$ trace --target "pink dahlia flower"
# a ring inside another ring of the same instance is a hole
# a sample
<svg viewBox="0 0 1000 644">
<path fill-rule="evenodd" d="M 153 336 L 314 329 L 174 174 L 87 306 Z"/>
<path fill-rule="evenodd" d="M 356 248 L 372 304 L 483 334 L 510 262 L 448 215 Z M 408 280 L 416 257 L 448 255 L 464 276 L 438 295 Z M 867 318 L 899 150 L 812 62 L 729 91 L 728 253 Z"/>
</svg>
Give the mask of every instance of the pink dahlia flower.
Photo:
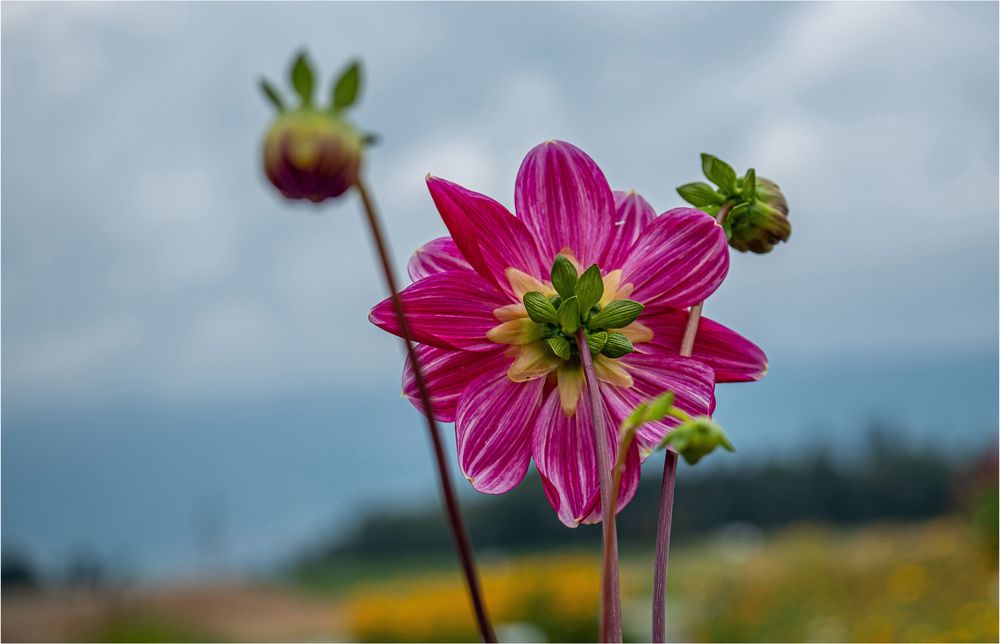
<svg viewBox="0 0 1000 644">
<path fill-rule="evenodd" d="M 586 332 L 603 341 L 592 349 L 611 456 L 616 459 L 620 423 L 639 403 L 669 390 L 676 393 L 675 405 L 693 416 L 712 413 L 715 382 L 757 380 L 766 373 L 766 356 L 757 346 L 720 324 L 702 318 L 692 359 L 678 355 L 689 307 L 707 298 L 723 282 L 729 263 L 726 235 L 712 216 L 690 208 L 677 208 L 660 215 L 637 193 L 613 193 L 602 171 L 588 155 L 566 142 L 550 141 L 533 148 L 522 163 L 515 185 L 515 216 L 495 200 L 439 178 L 427 177 L 430 193 L 452 237 L 436 239 L 416 251 L 408 267 L 414 283 L 401 293 L 433 401 L 433 416 L 456 425 L 457 450 L 462 472 L 478 491 L 497 494 L 510 490 L 524 478 L 532 457 L 542 478 L 545 494 L 567 527 L 601 520 L 598 474 L 590 405 L 581 397 L 585 384 L 574 336 L 525 309 L 525 293 L 534 304 L 561 303 L 549 273 L 558 254 L 568 258 L 579 270 L 597 264 L 603 281 L 603 295 L 591 311 Z M 643 426 L 626 457 L 618 510 L 628 503 L 638 486 L 641 461 L 670 429 L 670 420 Z M 389 299 L 373 308 L 369 320 L 386 331 L 400 333 Z M 616 311 L 615 300 L 630 300 L 644 305 L 640 315 L 612 322 L 600 310 Z M 409 364 L 403 378 L 404 394 L 421 409 Z"/>
</svg>

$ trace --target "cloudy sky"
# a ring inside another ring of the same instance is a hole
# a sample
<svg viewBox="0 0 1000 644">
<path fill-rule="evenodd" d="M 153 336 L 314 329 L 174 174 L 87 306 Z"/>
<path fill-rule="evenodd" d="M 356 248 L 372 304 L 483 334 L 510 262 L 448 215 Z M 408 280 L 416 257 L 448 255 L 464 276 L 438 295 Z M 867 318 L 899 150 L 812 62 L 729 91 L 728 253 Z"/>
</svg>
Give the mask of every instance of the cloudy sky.
<svg viewBox="0 0 1000 644">
<path fill-rule="evenodd" d="M 735 256 L 730 277 L 706 310 L 766 347 L 778 388 L 783 365 L 804 372 L 847 369 L 862 375 L 884 367 L 977 361 L 995 382 L 998 315 L 997 4 L 813 3 L 531 4 L 5 3 L 2 12 L 2 212 L 3 396 L 5 420 L 147 402 L 163 405 L 231 404 L 304 392 L 386 391 L 389 406 L 398 404 L 399 346 L 366 322 L 367 309 L 384 296 L 354 198 L 321 207 L 284 203 L 262 179 L 259 145 L 272 113 L 255 88 L 261 73 L 283 83 L 291 53 L 306 45 L 327 79 L 351 56 L 363 57 L 367 81 L 356 119 L 383 139 L 365 161 L 400 266 L 417 245 L 444 232 L 423 184 L 428 171 L 513 204 L 513 179 L 523 154 L 543 139 L 571 140 L 594 157 L 617 189 L 636 188 L 661 211 L 680 204 L 674 186 L 699 178 L 698 152 L 707 151 L 781 182 L 791 204 L 794 236 L 768 256 Z M 977 409 L 995 419 L 996 385 L 989 383 Z M 5 421 L 5 468 L 13 435 L 26 430 Z M 5 476 L 4 503 L 18 491 Z"/>
</svg>

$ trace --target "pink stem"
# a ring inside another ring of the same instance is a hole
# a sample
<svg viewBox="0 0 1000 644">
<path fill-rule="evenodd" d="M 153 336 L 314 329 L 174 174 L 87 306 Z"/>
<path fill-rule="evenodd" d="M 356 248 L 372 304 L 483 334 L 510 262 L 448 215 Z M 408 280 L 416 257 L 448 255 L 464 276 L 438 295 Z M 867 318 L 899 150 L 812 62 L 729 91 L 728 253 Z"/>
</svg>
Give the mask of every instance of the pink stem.
<svg viewBox="0 0 1000 644">
<path fill-rule="evenodd" d="M 615 519 L 616 514 L 612 494 L 611 462 L 603 404 L 585 331 L 581 326 L 577 333 L 577 344 L 586 380 L 586 386 L 589 397 L 596 450 L 602 511 L 603 543 L 603 558 L 601 604 L 601 642 L 622 642 L 621 606 L 617 538 Z"/>
<path fill-rule="evenodd" d="M 386 284 L 389 290 L 421 400 L 436 463 L 440 490 L 448 521 L 482 639 L 486 643 L 498 642 L 487 613 L 481 590 L 471 543 L 462 518 L 459 505 L 451 481 L 449 469 L 438 426 L 433 416 L 429 393 L 407 323 L 384 236 L 374 206 L 362 181 L 358 179 L 356 185 L 377 251 Z"/>
<path fill-rule="evenodd" d="M 666 454 L 661 489 L 655 555 L 653 588 L 652 623 L 652 643 L 661 644 L 665 642 L 665 617 L 666 587 L 675 482 L 678 462 L 677 453 L 667 449 Z M 704 304 L 704 301 L 693 306 L 690 310 L 681 344 L 680 355 L 689 358 L 692 354 Z M 716 217 L 719 222 L 723 221 L 731 206 L 728 202 L 721 207 Z"/>
</svg>

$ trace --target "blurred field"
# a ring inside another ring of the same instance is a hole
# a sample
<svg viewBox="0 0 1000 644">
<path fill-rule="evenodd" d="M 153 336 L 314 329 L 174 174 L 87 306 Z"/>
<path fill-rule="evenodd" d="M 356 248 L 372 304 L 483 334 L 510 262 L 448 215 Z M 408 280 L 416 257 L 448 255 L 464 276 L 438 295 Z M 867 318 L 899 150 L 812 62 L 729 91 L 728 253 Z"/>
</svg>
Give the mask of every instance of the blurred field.
<svg viewBox="0 0 1000 644">
<path fill-rule="evenodd" d="M 737 524 L 676 551 L 671 560 L 668 623 L 670 639 L 698 641 L 843 641 L 986 642 L 998 640 L 997 558 L 994 544 L 961 515 L 912 524 L 876 524 L 850 530 L 805 523 L 768 534 Z M 475 633 L 457 573 L 448 558 L 397 563 L 384 558 L 365 575 L 363 568 L 321 572 L 291 584 L 229 585 L 166 589 L 135 594 L 3 594 L 3 640 L 216 641 L 348 640 L 369 641 L 474 641 Z M 595 636 L 599 561 L 591 550 L 536 553 L 508 557 L 488 553 L 482 570 L 489 603 L 503 639 L 529 641 L 589 641 Z M 648 638 L 650 552 L 623 552 L 623 587 L 627 636 L 634 641 Z"/>
</svg>

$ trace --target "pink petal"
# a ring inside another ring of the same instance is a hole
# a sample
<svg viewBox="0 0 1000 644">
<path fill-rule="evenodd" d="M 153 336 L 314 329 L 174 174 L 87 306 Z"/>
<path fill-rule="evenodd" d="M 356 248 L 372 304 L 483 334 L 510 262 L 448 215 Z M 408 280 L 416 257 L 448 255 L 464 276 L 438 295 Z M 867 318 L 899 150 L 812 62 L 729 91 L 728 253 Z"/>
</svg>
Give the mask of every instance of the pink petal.
<svg viewBox="0 0 1000 644">
<path fill-rule="evenodd" d="M 462 393 L 473 380 L 486 373 L 505 373 L 513 360 L 504 355 L 504 347 L 491 352 L 479 352 L 447 350 L 425 345 L 417 345 L 416 350 L 431 400 L 432 411 L 435 418 L 442 422 L 454 422 L 458 401 Z M 407 360 L 404 367 L 403 380 L 403 394 L 423 414 L 423 407 L 414 378 L 411 361 Z"/>
<path fill-rule="evenodd" d="M 542 278 L 544 272 L 537 245 L 523 222 L 515 217 L 502 205 L 488 197 L 439 178 L 427 177 L 427 184 L 435 204 L 457 247 L 475 271 L 507 293 L 513 293 L 504 272 L 506 268 L 513 267 L 537 278 Z"/>
<path fill-rule="evenodd" d="M 715 406 L 713 370 L 699 361 L 688 358 L 667 355 L 657 352 L 642 354 L 637 351 L 620 359 L 626 364 L 633 379 L 633 387 L 627 388 L 605 385 L 606 392 L 605 397 L 613 416 L 619 423 L 640 404 L 669 391 L 676 393 L 674 405 L 691 415 L 711 415 Z M 637 433 L 636 440 L 641 449 L 649 449 L 656 445 L 677 422 L 674 418 L 665 421 L 645 424 Z M 638 349 L 647 345 L 639 345 Z"/>
<path fill-rule="evenodd" d="M 716 382 L 740 382 L 761 380 L 767 372 L 767 357 L 759 347 L 736 332 L 710 319 L 702 317 L 699 324 L 692 357 L 714 368 Z M 652 310 L 645 311 L 640 321 L 654 332 L 651 342 L 638 345 L 639 351 L 656 351 L 673 355 L 679 354 L 681 342 L 688 319 L 688 310 Z"/>
<path fill-rule="evenodd" d="M 408 273 L 412 281 L 417 281 L 434 273 L 457 269 L 472 270 L 471 266 L 458 249 L 453 239 L 449 237 L 443 237 L 432 240 L 415 251 L 408 264 Z"/>
<path fill-rule="evenodd" d="M 533 419 L 541 403 L 544 379 L 514 383 L 502 372 L 486 373 L 470 383 L 458 403 L 456 419 L 456 431 L 459 461 L 462 472 L 479 492 L 498 494 L 513 489 L 524 477 L 531 458 L 530 441 Z"/>
<path fill-rule="evenodd" d="M 493 350 L 498 346 L 486 339 L 486 333 L 500 322 L 493 315 L 494 310 L 509 303 L 509 299 L 498 292 L 493 285 L 472 271 L 454 270 L 433 274 L 412 284 L 400 293 L 412 336 L 415 341 L 444 349 L 463 349 L 477 351 Z M 393 334 L 401 335 L 391 299 L 387 298 L 374 307 L 368 317 L 372 323 Z"/>
<path fill-rule="evenodd" d="M 639 240 L 632 246 L 624 263 L 622 283 L 632 283 L 635 288 L 630 298 L 645 304 L 684 308 L 705 300 L 722 282 L 729 268 L 728 244 L 722 227 L 710 215 L 691 208 L 675 208 L 654 219 L 642 232 Z"/>
<path fill-rule="evenodd" d="M 553 389 L 548 395 L 536 420 L 533 434 L 532 451 L 538 469 L 542 477 L 546 495 L 562 523 L 573 528 L 581 523 L 600 520 L 600 500 L 599 481 L 590 406 L 582 399 L 573 418 L 566 417 L 561 408 L 558 389 Z M 634 494 L 638 481 L 638 453 L 629 455 L 618 508 L 623 507 Z M 613 461 L 617 453 L 617 426 L 609 412 L 604 409 L 610 457 Z"/>
<path fill-rule="evenodd" d="M 652 206 L 640 195 L 634 191 L 624 192 L 615 190 L 614 197 L 616 211 L 613 234 L 608 241 L 608 245 L 604 253 L 603 263 L 601 267 L 605 272 L 619 268 L 623 265 L 630 249 L 640 236 L 643 229 L 656 217 L 656 213 Z"/>
<path fill-rule="evenodd" d="M 585 266 L 595 262 L 600 263 L 604 246 L 612 235 L 615 212 L 613 197 L 606 178 L 595 162 L 581 150 L 570 144 L 558 141 L 547 141 L 531 150 L 522 163 L 516 180 L 515 199 L 516 212 L 537 238 L 548 270 L 555 255 L 565 248 L 571 249 L 576 258 Z"/>
</svg>

